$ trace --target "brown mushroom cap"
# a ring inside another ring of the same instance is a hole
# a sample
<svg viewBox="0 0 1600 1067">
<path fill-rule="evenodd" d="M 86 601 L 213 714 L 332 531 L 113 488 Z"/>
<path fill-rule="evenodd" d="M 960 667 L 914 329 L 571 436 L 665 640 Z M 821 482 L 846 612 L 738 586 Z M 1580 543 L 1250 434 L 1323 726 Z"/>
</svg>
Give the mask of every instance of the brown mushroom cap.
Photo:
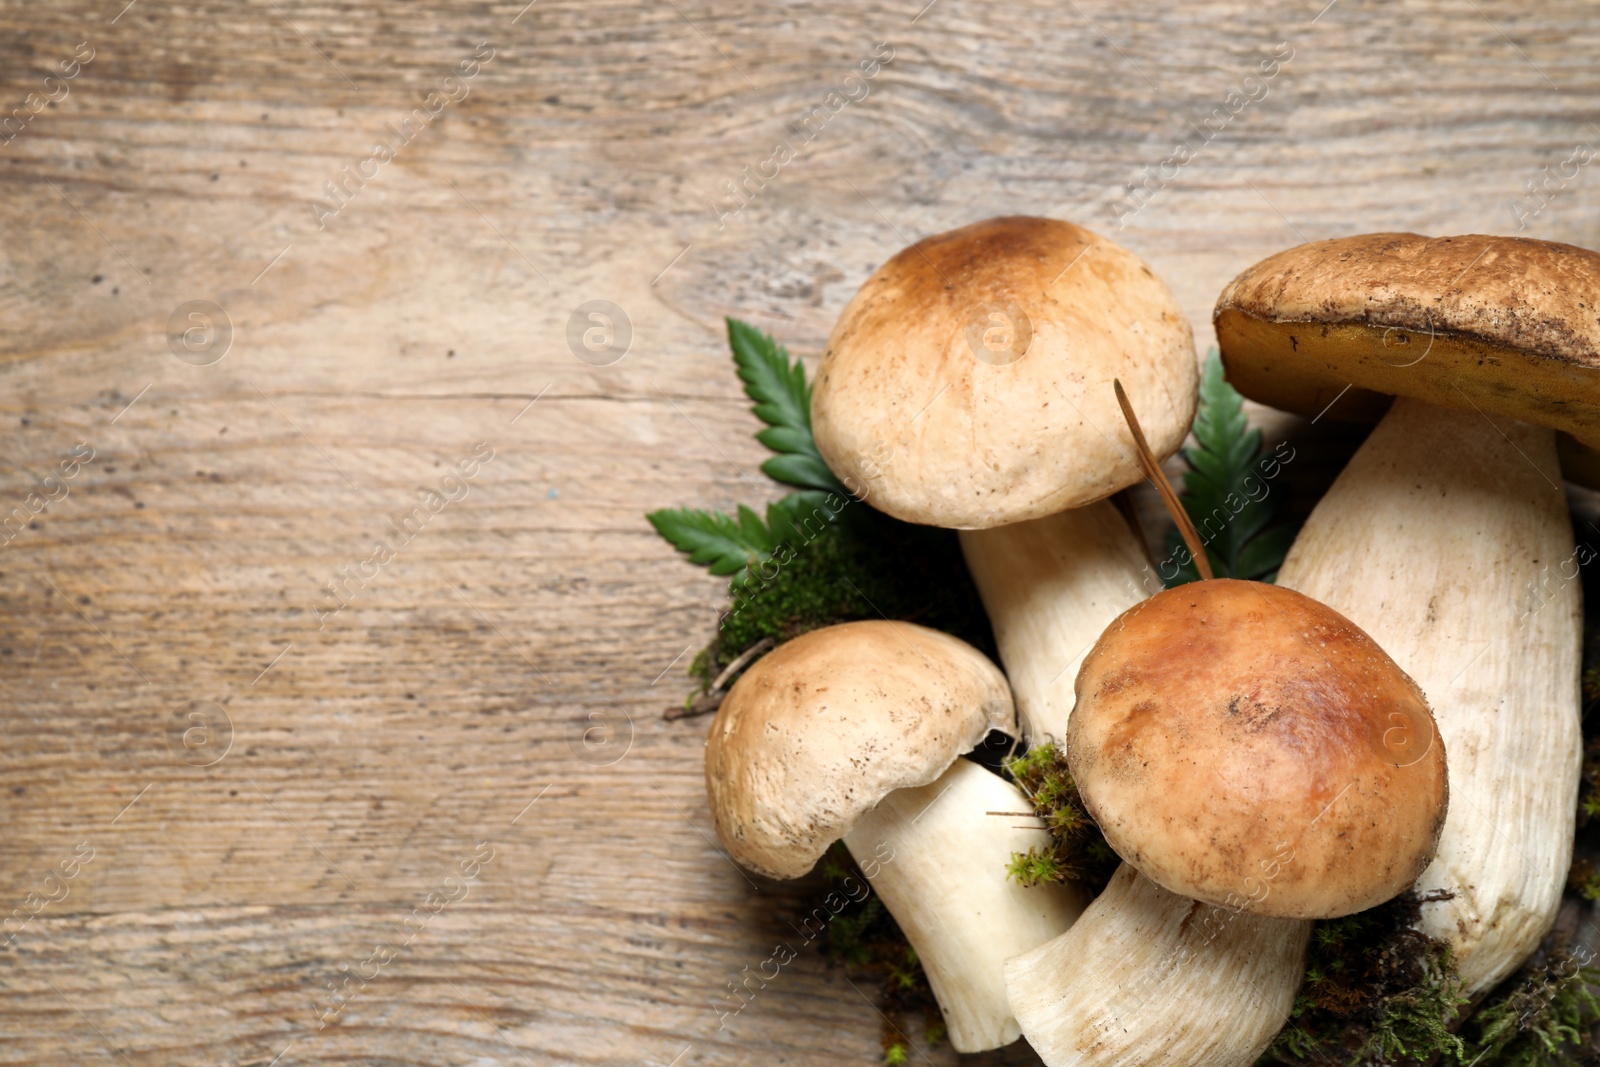
<svg viewBox="0 0 1600 1067">
<path fill-rule="evenodd" d="M 1568 432 L 1584 445 L 1600 448 L 1600 253 L 1568 245 L 1524 238 L 1473 235 L 1435 239 L 1407 233 L 1381 233 L 1308 243 L 1271 256 L 1240 274 L 1220 295 L 1213 318 L 1228 380 L 1245 396 L 1271 406 L 1306 415 L 1368 421 L 1380 416 L 1389 396 L 1406 396 L 1450 408 L 1504 415 Z"/>
<path fill-rule="evenodd" d="M 1119 377 L 1138 411 L 1152 448 L 1164 458 L 1180 447 L 1194 414 L 1198 371 L 1189 322 L 1169 288 L 1133 253 L 1072 223 L 1039 217 L 995 218 L 924 239 L 894 256 L 869 278 L 839 317 L 818 371 L 811 408 L 816 443 L 824 459 L 845 484 L 878 508 L 903 520 L 952 528 L 984 528 L 1037 518 L 1102 499 L 1143 477 L 1109 383 Z"/>
<path fill-rule="evenodd" d="M 1283 918 L 1324 918 L 1357 912 L 1393 897 L 1412 883 L 1431 860 L 1445 819 L 1447 792 L 1445 754 L 1430 712 L 1417 686 L 1363 631 L 1327 606 L 1294 591 L 1260 583 L 1218 579 L 1168 589 L 1128 610 L 1109 627 L 1076 678 L 1077 703 L 1068 728 L 1068 759 L 1086 805 L 1119 855 L 1165 889 L 1203 901 Z"/>
<path fill-rule="evenodd" d="M 910 623 L 874 620 L 842 624 L 812 631 L 777 647 L 747 670 L 720 705 L 707 742 L 705 769 L 712 814 L 720 840 L 737 863 L 774 878 L 795 878 L 807 873 L 830 844 L 846 834 L 858 818 L 894 790 L 929 784 L 994 729 L 1015 733 L 1015 712 L 1008 684 L 998 668 L 981 653 L 955 637 Z"/>
</svg>

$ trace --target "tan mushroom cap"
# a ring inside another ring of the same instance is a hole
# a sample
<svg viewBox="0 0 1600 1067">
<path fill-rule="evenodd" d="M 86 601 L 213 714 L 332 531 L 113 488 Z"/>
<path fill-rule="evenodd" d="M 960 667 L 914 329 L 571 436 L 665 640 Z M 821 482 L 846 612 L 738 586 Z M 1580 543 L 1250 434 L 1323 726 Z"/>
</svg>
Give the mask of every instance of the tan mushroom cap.
<svg viewBox="0 0 1600 1067">
<path fill-rule="evenodd" d="M 1446 757 L 1430 711 L 1417 687 L 1369 636 L 1334 610 L 1295 591 L 1260 583 L 1218 579 L 1168 589 L 1130 609 L 1109 627 L 1076 678 L 1077 704 L 1068 729 L 1068 759 L 1084 800 L 1112 847 L 1129 863 L 1171 892 L 1219 905 L 1282 918 L 1325 918 L 1353 913 L 1386 901 L 1412 884 L 1433 857 L 1447 809 Z"/>
<path fill-rule="evenodd" d="M 976 649 L 942 632 L 904 622 L 864 621 L 831 626 L 796 637 L 761 658 L 738 680 L 718 710 L 708 739 L 705 766 L 710 805 L 718 835 L 732 857 L 747 868 L 775 878 L 795 878 L 807 873 L 830 844 L 844 836 L 861 816 L 894 790 L 929 784 L 995 729 L 1015 733 L 1015 713 L 1009 686 L 998 668 Z"/>
<path fill-rule="evenodd" d="M 1275 254 L 1243 272 L 1220 295 L 1213 319 L 1229 382 L 1250 399 L 1299 414 L 1363 421 L 1376 420 L 1392 396 L 1406 396 L 1450 408 L 1503 415 L 1568 432 L 1584 445 L 1600 448 L 1600 254 L 1570 245 L 1524 238 L 1475 235 L 1435 238 L 1406 233 L 1380 233 L 1309 243 Z"/>
<path fill-rule="evenodd" d="M 985 528 L 1037 518 L 1096 501 L 1140 480 L 1131 443 L 1111 388 L 1112 378 L 1121 378 L 1155 452 L 1165 457 L 1180 447 L 1194 414 L 1198 372 L 1189 322 L 1171 291 L 1137 256 L 1113 242 L 1069 222 L 1033 217 L 995 218 L 924 239 L 894 256 L 870 277 L 840 315 L 819 368 L 811 406 L 814 435 L 822 457 L 847 486 L 878 508 L 903 520 L 952 528 Z"/>
</svg>

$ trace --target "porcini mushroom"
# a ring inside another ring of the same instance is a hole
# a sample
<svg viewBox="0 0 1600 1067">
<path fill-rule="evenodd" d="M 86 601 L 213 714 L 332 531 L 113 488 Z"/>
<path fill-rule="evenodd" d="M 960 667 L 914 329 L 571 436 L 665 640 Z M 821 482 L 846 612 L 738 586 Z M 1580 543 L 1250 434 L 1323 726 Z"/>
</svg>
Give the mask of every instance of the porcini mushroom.
<svg viewBox="0 0 1600 1067">
<path fill-rule="evenodd" d="M 1111 625 L 1085 661 L 1077 679 L 1078 703 L 1070 725 L 1067 756 L 1085 805 L 1118 855 L 1165 888 L 1188 898 L 1278 918 L 1333 918 L 1374 907 L 1410 887 L 1433 856 L 1446 811 L 1445 753 L 1422 693 L 1373 639 L 1331 608 L 1292 589 L 1256 582 L 1214 578 L 1169 589 L 1129 609 Z"/>
<path fill-rule="evenodd" d="M 1135 254 L 1100 236 L 1062 220 L 1015 217 L 992 219 L 924 239 L 892 257 L 870 277 L 842 312 L 822 358 L 812 399 L 812 423 L 818 450 L 846 486 L 874 506 L 906 521 L 961 530 L 962 549 L 986 607 L 1016 697 L 1024 735 L 1033 743 L 1064 739 L 1077 664 L 1110 619 L 1160 586 L 1151 574 L 1141 542 L 1106 498 L 1141 478 L 1107 387 L 1118 376 L 1148 413 L 1146 427 L 1155 451 L 1164 458 L 1180 447 L 1194 414 L 1198 377 L 1191 328 L 1174 295 Z"/>
<path fill-rule="evenodd" d="M 1216 328 L 1230 382 L 1256 401 L 1313 416 L 1370 413 L 1384 393 L 1397 399 L 1316 508 L 1280 571 L 1280 579 L 1331 605 L 1373 635 L 1428 694 L 1451 759 L 1451 808 L 1434 862 L 1418 881 L 1418 891 L 1446 891 L 1450 898 L 1425 905 L 1420 930 L 1451 942 L 1468 993 L 1484 992 L 1514 970 L 1538 944 L 1554 921 L 1570 860 L 1581 754 L 1579 679 L 1581 619 L 1573 540 L 1550 426 L 1568 431 L 1587 445 L 1600 444 L 1600 254 L 1536 240 L 1479 236 L 1433 239 L 1411 234 L 1377 234 L 1306 244 L 1271 257 L 1241 274 L 1218 299 Z"/>
<path fill-rule="evenodd" d="M 983 654 L 950 635 L 902 622 L 866 621 L 828 627 L 797 637 L 758 660 L 736 683 L 718 710 L 707 744 L 706 779 L 717 834 L 736 862 L 773 878 L 795 878 L 807 872 L 832 842 L 842 838 L 916 950 L 957 1052 L 981 1051 L 1010 1043 L 1021 1034 L 1004 996 L 1004 960 L 1048 940 L 1067 928 L 1085 905 L 1079 894 L 1063 885 L 1024 888 L 1006 879 L 1010 853 L 1049 845 L 1048 833 L 986 814 L 1017 811 L 1025 801 L 1017 787 L 961 756 L 994 730 L 1015 731 L 1015 710 L 1005 678 Z"/>
<path fill-rule="evenodd" d="M 1252 582 L 1212 578 L 1165 591 L 1125 612 L 1108 628 L 1080 669 L 1066 752 L 1085 805 L 1126 864 L 1068 934 L 1007 964 L 1008 990 L 1025 1034 L 1047 1063 L 1245 1065 L 1259 1056 L 1287 1018 L 1301 974 L 1310 924 L 1291 920 L 1340 916 L 1375 905 L 1406 889 L 1431 858 L 1447 810 L 1444 752 L 1419 689 L 1369 636 L 1327 606 L 1289 589 Z M 1179 512 L 1186 537 L 1199 540 Z"/>
</svg>

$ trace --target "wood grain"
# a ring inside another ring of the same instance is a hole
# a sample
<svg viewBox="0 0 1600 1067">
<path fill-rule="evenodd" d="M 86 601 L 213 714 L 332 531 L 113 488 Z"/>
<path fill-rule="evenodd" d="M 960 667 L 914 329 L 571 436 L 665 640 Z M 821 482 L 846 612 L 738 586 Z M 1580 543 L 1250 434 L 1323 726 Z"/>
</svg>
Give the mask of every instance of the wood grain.
<svg viewBox="0 0 1600 1067">
<path fill-rule="evenodd" d="M 1510 232 L 1521 185 L 1594 138 L 1597 26 L 1587 4 L 1502 2 L 1295 5 L 934 2 L 740 5 L 714 0 L 425 4 L 97 2 L 0 6 L 0 95 L 15 108 L 83 41 L 96 56 L 0 153 L 0 517 L 83 441 L 95 455 L 0 553 L 0 670 L 7 728 L 0 769 L 0 914 L 19 907 L 85 842 L 95 855 L 0 951 L 0 1063 L 249 1064 L 870 1064 L 880 1021 L 861 995 L 808 950 L 723 1029 L 710 999 L 784 937 L 793 890 L 745 878 L 711 844 L 700 769 L 704 720 L 661 724 L 658 709 L 682 695 L 681 668 L 713 627 L 721 584 L 681 562 L 640 517 L 665 504 L 725 507 L 774 496 L 718 328 L 728 312 L 758 322 L 812 361 L 839 309 L 875 265 L 913 238 L 1000 212 L 1054 213 L 1117 236 L 1169 279 L 1207 344 L 1211 300 L 1239 268 L 1298 240 L 1378 229 Z M 322 229 L 307 205 L 483 43 L 495 49 L 463 100 L 444 109 Z M 1295 50 L 1277 78 L 1118 232 L 1112 200 L 1195 128 L 1282 41 Z M 495 457 L 323 626 L 320 593 L 481 440 Z M 717 224 L 720 185 L 762 162 L 883 41 L 895 56 L 743 210 Z M 385 943 L 482 841 L 495 851 L 466 897 L 435 915 L 322 1030 L 316 998 Z M 625 308 L 634 338 L 620 362 L 593 367 L 568 350 L 568 317 L 592 299 Z M 232 347 L 208 367 L 175 359 L 165 333 L 174 308 L 197 299 L 225 308 Z M 1596 246 L 1600 212 L 1584 172 L 1532 221 L 1526 233 Z M 204 768 L 182 732 L 222 708 L 233 725 L 231 749 Z"/>
</svg>

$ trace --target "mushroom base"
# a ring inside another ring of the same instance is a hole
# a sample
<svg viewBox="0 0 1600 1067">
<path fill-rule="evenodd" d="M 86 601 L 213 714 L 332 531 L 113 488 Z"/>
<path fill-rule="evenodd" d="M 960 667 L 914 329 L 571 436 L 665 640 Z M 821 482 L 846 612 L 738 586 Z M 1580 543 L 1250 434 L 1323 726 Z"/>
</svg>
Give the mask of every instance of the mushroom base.
<svg viewBox="0 0 1600 1067">
<path fill-rule="evenodd" d="M 1012 853 L 1051 846 L 1045 830 L 1020 824 L 1033 817 L 986 814 L 1028 812 L 1030 803 L 1013 785 L 968 760 L 960 759 L 927 786 L 897 790 L 857 821 L 843 843 L 867 871 L 871 883 L 917 953 L 942 1012 L 953 1049 L 965 1053 L 994 1049 L 1016 1040 L 1022 1032 L 1005 998 L 1004 965 L 1007 958 L 1034 948 L 1067 931 L 1087 903 L 1079 890 L 1057 885 L 1023 888 L 1007 878 L 1007 865 Z"/>
<path fill-rule="evenodd" d="M 1251 1067 L 1286 1022 L 1301 983 L 1311 922 L 1268 918 L 1212 906 L 1168 892 L 1123 863 L 1109 885 L 1067 933 L 1008 962 L 1005 970 L 1010 1001 L 1027 1039 L 1049 1067 Z"/>
</svg>

